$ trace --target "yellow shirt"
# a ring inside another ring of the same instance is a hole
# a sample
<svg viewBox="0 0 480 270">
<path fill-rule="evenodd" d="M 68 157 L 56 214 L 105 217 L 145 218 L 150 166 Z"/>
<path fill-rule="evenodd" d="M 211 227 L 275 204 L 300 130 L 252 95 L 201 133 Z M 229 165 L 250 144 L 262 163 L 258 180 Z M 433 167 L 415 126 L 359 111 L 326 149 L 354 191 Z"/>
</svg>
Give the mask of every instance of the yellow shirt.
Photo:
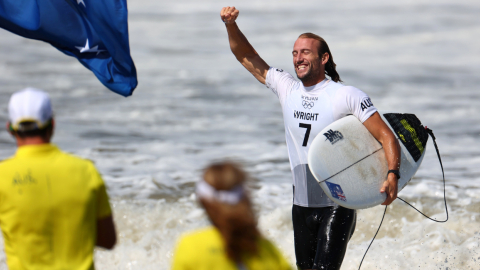
<svg viewBox="0 0 480 270">
<path fill-rule="evenodd" d="M 96 241 L 96 220 L 110 216 L 111 210 L 106 192 L 104 183 L 92 162 L 64 153 L 52 144 L 21 146 L 15 156 L 0 163 L 0 225 L 4 239 L 7 264 L 10 270 L 37 269 L 94 269 L 93 262 L 93 251 Z"/>
<path fill-rule="evenodd" d="M 220 233 L 215 227 L 209 227 L 190 234 L 181 238 L 175 251 L 172 270 L 236 270 L 241 269 L 235 263 L 227 257 L 224 247 L 224 243 Z M 291 270 L 290 266 L 284 258 L 271 242 L 263 238 L 258 241 L 258 255 L 254 256 L 245 256 L 243 262 L 245 269 L 252 270 Z"/>
</svg>

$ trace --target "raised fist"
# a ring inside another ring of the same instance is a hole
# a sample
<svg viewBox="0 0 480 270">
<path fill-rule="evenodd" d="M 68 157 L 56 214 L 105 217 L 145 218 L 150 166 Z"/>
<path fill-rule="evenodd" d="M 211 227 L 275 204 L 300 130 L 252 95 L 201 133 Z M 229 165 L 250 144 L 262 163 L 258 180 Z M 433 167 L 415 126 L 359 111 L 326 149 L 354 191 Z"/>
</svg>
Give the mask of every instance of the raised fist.
<svg viewBox="0 0 480 270">
<path fill-rule="evenodd" d="M 220 13 L 222 21 L 227 24 L 229 24 L 234 23 L 239 14 L 239 11 L 234 7 L 224 7 L 223 9 L 222 7 L 221 13 Z"/>
</svg>

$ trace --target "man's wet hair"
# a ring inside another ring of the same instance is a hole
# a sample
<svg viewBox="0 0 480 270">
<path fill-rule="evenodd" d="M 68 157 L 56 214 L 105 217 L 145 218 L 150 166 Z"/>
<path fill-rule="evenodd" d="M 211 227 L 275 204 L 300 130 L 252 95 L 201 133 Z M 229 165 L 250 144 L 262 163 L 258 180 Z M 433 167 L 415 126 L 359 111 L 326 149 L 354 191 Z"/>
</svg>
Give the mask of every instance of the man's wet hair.
<svg viewBox="0 0 480 270">
<path fill-rule="evenodd" d="M 318 49 L 318 54 L 320 58 L 321 60 L 321 58 L 324 53 L 328 53 L 329 55 L 329 59 L 325 65 L 325 74 L 329 76 L 334 82 L 342 82 L 339 75 L 336 70 L 336 65 L 333 60 L 333 57 L 328 46 L 328 45 L 325 40 L 321 37 L 315 34 L 308 32 L 300 35 L 298 38 L 309 38 L 317 40 L 321 43 Z"/>
</svg>

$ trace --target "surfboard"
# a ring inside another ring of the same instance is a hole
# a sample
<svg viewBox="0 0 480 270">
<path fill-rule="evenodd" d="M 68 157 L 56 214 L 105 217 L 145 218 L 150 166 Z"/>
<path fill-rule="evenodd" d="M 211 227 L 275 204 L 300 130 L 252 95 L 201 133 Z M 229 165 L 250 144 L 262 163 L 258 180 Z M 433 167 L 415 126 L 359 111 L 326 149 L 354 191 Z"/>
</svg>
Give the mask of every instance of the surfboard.
<svg viewBox="0 0 480 270">
<path fill-rule="evenodd" d="M 385 202 L 386 194 L 380 193 L 380 189 L 387 178 L 388 166 L 385 156 L 385 152 L 382 146 L 356 117 L 350 115 L 332 123 L 320 132 L 313 141 L 310 147 L 308 155 L 308 162 L 310 170 L 328 197 L 341 206 L 353 209 L 360 209 L 372 207 Z M 428 134 L 423 126 L 416 116 L 412 114 L 392 113 L 380 113 L 383 120 L 396 136 L 401 148 L 401 155 L 400 178 L 398 184 L 398 192 L 400 192 L 414 176 L 424 158 Z"/>
</svg>

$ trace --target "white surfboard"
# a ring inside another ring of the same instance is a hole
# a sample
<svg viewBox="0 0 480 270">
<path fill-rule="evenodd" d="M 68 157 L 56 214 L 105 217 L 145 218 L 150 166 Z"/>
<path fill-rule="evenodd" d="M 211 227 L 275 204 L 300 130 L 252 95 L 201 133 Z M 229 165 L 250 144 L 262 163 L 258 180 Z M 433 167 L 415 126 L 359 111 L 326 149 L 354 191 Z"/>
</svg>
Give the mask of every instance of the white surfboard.
<svg viewBox="0 0 480 270">
<path fill-rule="evenodd" d="M 388 167 L 383 147 L 357 118 L 351 115 L 332 123 L 319 133 L 310 146 L 308 157 L 309 169 L 329 198 L 341 206 L 353 209 L 369 208 L 384 202 L 387 194 L 380 193 L 380 189 L 387 177 Z M 381 113 L 381 117 L 398 138 L 401 149 L 401 162 L 400 171 L 401 177 L 398 183 L 398 191 L 402 190 L 415 174 L 423 160 L 428 134 L 414 114 Z"/>
</svg>

